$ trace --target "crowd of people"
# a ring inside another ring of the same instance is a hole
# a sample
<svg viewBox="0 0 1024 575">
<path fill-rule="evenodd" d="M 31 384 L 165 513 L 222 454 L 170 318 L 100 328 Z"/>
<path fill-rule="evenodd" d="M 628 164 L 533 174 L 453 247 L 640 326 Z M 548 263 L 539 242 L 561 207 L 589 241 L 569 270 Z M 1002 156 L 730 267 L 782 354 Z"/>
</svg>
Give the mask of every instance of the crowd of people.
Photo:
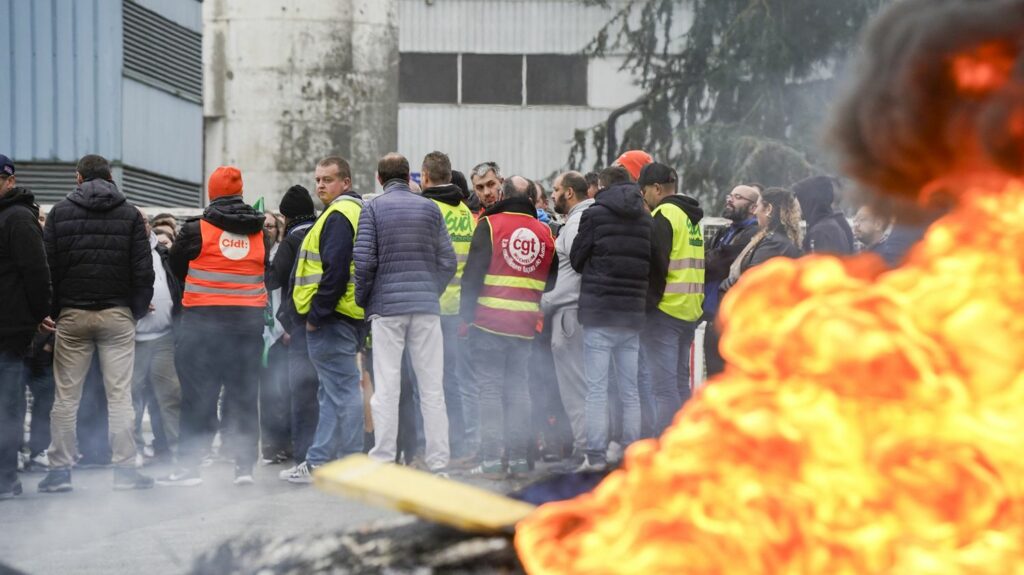
<svg viewBox="0 0 1024 575">
<path fill-rule="evenodd" d="M 18 470 L 46 470 L 39 492 L 70 491 L 72 468 L 112 465 L 114 489 L 200 485 L 202 468 L 219 457 L 234 463 L 234 484 L 251 485 L 256 463 L 290 464 L 278 474 L 283 481 L 309 484 L 316 469 L 346 455 L 364 452 L 377 461 L 410 464 L 437 474 L 461 473 L 493 479 L 526 474 L 541 457 L 566 470 L 599 470 L 616 463 L 632 441 L 661 434 L 691 395 L 692 350 L 699 323 L 705 322 L 702 367 L 710 376 L 724 369 L 715 325 L 721 299 L 751 269 L 773 258 L 872 251 L 896 266 L 917 236 L 876 206 L 863 206 L 851 223 L 835 207 L 836 181 L 824 175 L 783 188 L 740 183 L 724 196 L 723 225 L 704 225 L 704 207 L 680 191 L 677 172 L 636 149 L 598 173 L 565 172 L 554 178 L 550 197 L 540 182 L 504 173 L 496 162 L 479 163 L 465 176 L 439 151 L 423 157 L 417 183 L 406 157 L 392 153 L 380 159 L 376 170 L 382 193 L 362 195 L 353 189 L 350 163 L 334 155 L 316 162 L 314 195 L 299 184 L 287 189 L 275 214 L 244 203 L 242 172 L 230 165 L 215 169 L 207 184 L 209 203 L 201 216 L 180 222 L 168 213 L 148 217 L 116 188 L 108 160 L 91 154 L 78 161 L 75 190 L 43 215 L 30 190 L 17 186 L 15 164 L 0 155 L 0 500 L 22 493 Z M 156 479 L 139 472 L 150 461 L 173 463 L 173 472 Z M 142 427 L 147 411 L 154 441 L 146 446 Z"/>
</svg>

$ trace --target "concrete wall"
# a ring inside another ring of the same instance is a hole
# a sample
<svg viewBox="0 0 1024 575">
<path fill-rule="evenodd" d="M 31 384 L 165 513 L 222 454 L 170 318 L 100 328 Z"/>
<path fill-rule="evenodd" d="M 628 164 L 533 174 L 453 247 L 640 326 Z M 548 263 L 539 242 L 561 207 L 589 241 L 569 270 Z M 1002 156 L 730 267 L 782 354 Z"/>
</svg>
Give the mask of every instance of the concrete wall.
<svg viewBox="0 0 1024 575">
<path fill-rule="evenodd" d="M 359 192 L 373 191 L 377 157 L 397 148 L 397 105 L 398 41 L 396 0 L 207 0 L 203 3 L 204 47 L 205 174 L 222 164 L 234 164 L 242 170 L 247 201 L 265 196 L 269 208 L 276 209 L 280 197 L 290 185 L 301 184 L 312 190 L 315 161 L 330 154 L 341 154 L 352 162 L 354 186 Z"/>
</svg>

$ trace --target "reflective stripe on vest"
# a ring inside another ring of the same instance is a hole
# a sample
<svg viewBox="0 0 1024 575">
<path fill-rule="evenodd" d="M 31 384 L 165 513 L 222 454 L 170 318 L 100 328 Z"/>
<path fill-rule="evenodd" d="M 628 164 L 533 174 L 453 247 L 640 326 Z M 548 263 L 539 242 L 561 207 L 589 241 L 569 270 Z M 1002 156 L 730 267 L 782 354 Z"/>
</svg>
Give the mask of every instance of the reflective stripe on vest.
<svg viewBox="0 0 1024 575">
<path fill-rule="evenodd" d="M 435 199 L 444 219 L 457 260 L 457 268 L 454 276 L 440 297 L 441 315 L 453 315 L 458 314 L 459 310 L 461 290 L 461 280 L 468 255 L 476 223 L 469 208 L 461 201 L 456 207 Z"/>
<path fill-rule="evenodd" d="M 665 291 L 657 309 L 671 316 L 684 321 L 697 321 L 702 314 L 704 291 L 705 268 L 703 234 L 698 224 L 693 223 L 681 208 L 671 203 L 663 203 L 653 210 L 652 215 L 656 217 L 660 214 L 670 223 L 673 231 L 668 274 L 667 274 Z"/>
<path fill-rule="evenodd" d="M 316 294 L 324 272 L 320 251 L 321 234 L 327 218 L 334 213 L 340 213 L 349 221 L 353 230 L 353 244 L 362 207 L 361 201 L 350 196 L 339 196 L 319 217 L 304 238 L 297 256 L 292 296 L 294 304 L 298 313 L 304 315 L 310 312 L 312 299 Z M 344 293 L 335 306 L 335 311 L 355 319 L 363 319 L 365 315 L 364 310 L 355 304 L 354 261 L 350 265 L 348 282 Z"/>
<path fill-rule="evenodd" d="M 200 220 L 200 231 L 202 244 L 199 256 L 190 262 L 185 282 L 182 304 L 186 307 L 221 306 L 244 307 L 264 307 L 268 301 L 264 280 L 264 268 L 265 248 L 261 231 L 248 235 L 237 234 L 225 231 L 204 220 Z"/>
<path fill-rule="evenodd" d="M 477 302 L 474 325 L 492 333 L 530 339 L 534 337 L 541 314 L 539 304 L 554 256 L 554 240 L 549 227 L 529 215 L 513 213 L 500 213 L 486 217 L 491 230 L 492 256 L 480 295 Z"/>
</svg>

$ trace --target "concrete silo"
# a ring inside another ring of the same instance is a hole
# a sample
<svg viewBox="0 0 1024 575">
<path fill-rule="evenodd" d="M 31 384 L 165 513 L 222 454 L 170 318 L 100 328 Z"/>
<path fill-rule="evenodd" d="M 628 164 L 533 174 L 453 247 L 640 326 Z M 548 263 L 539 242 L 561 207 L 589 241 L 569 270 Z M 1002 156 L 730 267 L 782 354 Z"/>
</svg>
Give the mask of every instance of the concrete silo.
<svg viewBox="0 0 1024 575">
<path fill-rule="evenodd" d="M 361 193 L 373 191 L 377 157 L 397 148 L 398 28 L 396 0 L 206 0 L 203 4 L 203 21 L 205 171 L 207 175 L 219 164 L 233 164 L 242 169 L 247 202 L 265 196 L 268 209 L 275 209 L 283 192 L 294 183 L 313 189 L 313 169 L 318 158 L 337 153 L 352 163 L 354 188 Z"/>
</svg>

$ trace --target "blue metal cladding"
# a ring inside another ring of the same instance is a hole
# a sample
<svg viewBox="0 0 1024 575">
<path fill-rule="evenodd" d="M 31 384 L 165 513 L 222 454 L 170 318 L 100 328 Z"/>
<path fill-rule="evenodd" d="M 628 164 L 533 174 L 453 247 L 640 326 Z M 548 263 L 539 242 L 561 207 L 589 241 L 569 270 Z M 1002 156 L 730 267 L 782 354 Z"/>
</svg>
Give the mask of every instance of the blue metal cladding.
<svg viewBox="0 0 1024 575">
<path fill-rule="evenodd" d="M 123 61 L 122 0 L 0 0 L 0 36 L 9 44 L 0 51 L 0 151 L 18 161 L 73 162 L 87 153 L 97 153 L 115 161 L 122 158 L 122 73 Z"/>
</svg>

